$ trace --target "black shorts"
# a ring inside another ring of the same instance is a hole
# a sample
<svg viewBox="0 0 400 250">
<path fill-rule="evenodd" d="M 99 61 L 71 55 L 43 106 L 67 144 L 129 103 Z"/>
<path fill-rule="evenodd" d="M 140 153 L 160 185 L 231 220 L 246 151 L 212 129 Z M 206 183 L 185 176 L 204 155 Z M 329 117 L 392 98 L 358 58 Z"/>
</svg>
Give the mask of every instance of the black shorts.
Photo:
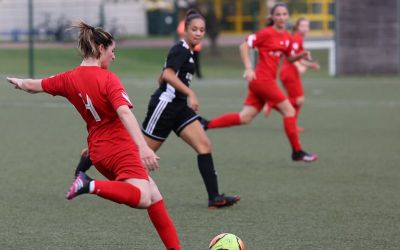
<svg viewBox="0 0 400 250">
<path fill-rule="evenodd" d="M 199 115 L 194 112 L 187 104 L 187 100 L 174 99 L 172 102 L 164 100 L 161 100 L 157 97 L 152 97 L 149 104 L 147 114 L 142 126 L 143 133 L 153 139 L 160 141 L 164 141 L 169 135 L 171 131 L 174 131 L 178 137 L 180 133 L 186 126 L 199 119 Z"/>
</svg>

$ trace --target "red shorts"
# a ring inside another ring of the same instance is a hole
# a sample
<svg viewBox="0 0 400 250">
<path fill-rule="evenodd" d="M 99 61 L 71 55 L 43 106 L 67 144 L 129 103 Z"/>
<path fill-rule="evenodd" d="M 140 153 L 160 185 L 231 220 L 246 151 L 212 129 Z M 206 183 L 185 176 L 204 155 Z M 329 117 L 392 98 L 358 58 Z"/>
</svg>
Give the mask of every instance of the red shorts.
<svg viewBox="0 0 400 250">
<path fill-rule="evenodd" d="M 134 178 L 137 179 L 149 179 L 147 170 L 146 170 L 141 161 L 138 151 L 127 150 L 119 152 L 114 155 L 107 157 L 96 162 L 94 164 L 97 170 L 105 177 L 110 180 L 117 180 L 117 181 Z"/>
<path fill-rule="evenodd" d="M 288 78 L 283 77 L 285 78 L 281 78 L 282 83 L 284 87 L 285 88 L 289 98 L 291 98 L 296 99 L 296 98 L 304 96 L 304 92 L 302 83 L 300 79 L 299 78 L 291 77 L 293 78 L 286 77 Z"/>
<path fill-rule="evenodd" d="M 254 106 L 258 111 L 261 111 L 265 104 L 271 105 L 272 106 L 282 102 L 287 99 L 287 98 L 283 92 L 279 87 L 275 80 L 261 81 L 257 80 L 253 80 L 249 85 L 248 91 L 248 95 L 244 101 L 244 105 Z"/>
</svg>

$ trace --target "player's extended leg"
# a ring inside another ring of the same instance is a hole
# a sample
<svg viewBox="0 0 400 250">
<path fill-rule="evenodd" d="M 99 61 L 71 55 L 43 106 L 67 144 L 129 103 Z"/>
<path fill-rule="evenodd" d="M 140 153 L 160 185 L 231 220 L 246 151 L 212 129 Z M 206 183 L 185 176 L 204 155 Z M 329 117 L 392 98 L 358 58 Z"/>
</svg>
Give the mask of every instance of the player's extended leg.
<svg viewBox="0 0 400 250">
<path fill-rule="evenodd" d="M 68 193 L 67 194 L 67 199 L 72 199 L 79 195 L 87 193 L 95 194 L 103 198 L 120 204 L 124 204 L 134 208 L 140 208 L 147 209 L 153 224 L 167 249 L 172 249 L 181 250 L 175 227 L 167 212 L 161 195 L 154 181 L 149 176 L 149 180 L 143 179 L 137 179 L 133 178 L 122 181 L 112 181 L 94 180 L 89 177 L 83 172 L 79 172 Z"/>
<path fill-rule="evenodd" d="M 166 209 L 163 198 L 156 184 L 153 179 L 149 176 L 151 195 L 151 205 L 147 209 L 148 214 L 161 239 L 165 245 L 166 249 L 170 249 L 179 250 L 181 249 L 177 233 L 174 224 L 169 215 Z"/>
<path fill-rule="evenodd" d="M 287 137 L 292 147 L 293 151 L 292 155 L 292 159 L 296 161 L 302 161 L 309 162 L 317 160 L 317 156 L 313 154 L 309 154 L 303 151 L 301 146 L 297 129 L 297 124 L 295 114 L 295 110 L 290 103 L 288 99 L 286 99 L 276 105 L 283 115 L 283 119 L 284 129 Z"/>
<path fill-rule="evenodd" d="M 120 204 L 124 204 L 134 208 L 145 208 L 149 207 L 151 203 L 151 199 L 150 186 L 149 181 L 145 179 L 128 179 L 124 181 L 95 180 L 92 179 L 82 172 L 79 172 L 77 176 L 71 186 L 67 194 L 66 198 L 70 200 L 74 198 L 79 195 L 87 193 L 95 194 L 101 197 L 115 202 Z"/>
<path fill-rule="evenodd" d="M 194 149 L 198 154 L 197 161 L 198 159 L 198 167 L 206 187 L 208 195 L 209 201 L 209 207 L 214 208 L 233 205 L 235 203 L 240 200 L 240 196 L 227 196 L 219 193 L 217 175 L 215 170 L 212 156 L 211 151 L 211 143 L 200 123 L 200 122 L 196 120 L 190 124 L 185 127 L 180 133 L 180 137 Z"/>
<path fill-rule="evenodd" d="M 241 125 L 248 124 L 256 117 L 259 112 L 259 110 L 258 109 L 254 107 L 249 105 L 245 105 L 239 113 L 227 113 L 218 117 L 216 117 L 210 120 L 207 125 L 206 128 L 210 129 L 228 127 Z"/>
</svg>

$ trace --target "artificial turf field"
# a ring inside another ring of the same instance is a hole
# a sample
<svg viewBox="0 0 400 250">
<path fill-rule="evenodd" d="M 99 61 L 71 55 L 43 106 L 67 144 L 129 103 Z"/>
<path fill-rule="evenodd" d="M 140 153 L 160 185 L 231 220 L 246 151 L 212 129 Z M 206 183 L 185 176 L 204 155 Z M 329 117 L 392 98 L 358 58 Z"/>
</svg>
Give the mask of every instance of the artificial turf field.
<svg viewBox="0 0 400 250">
<path fill-rule="evenodd" d="M 184 249 L 206 249 L 212 237 L 222 232 L 231 232 L 242 238 L 247 249 L 400 249 L 400 115 L 400 77 L 328 77 L 326 73 L 326 53 L 317 52 L 315 57 L 320 58 L 323 68 L 319 73 L 311 73 L 304 79 L 307 96 L 307 102 L 301 114 L 300 124 L 307 130 L 300 136 L 305 149 L 319 154 L 319 160 L 313 164 L 295 163 L 290 160 L 290 147 L 284 135 L 280 116 L 275 112 L 266 121 L 261 115 L 249 126 L 207 131 L 213 143 L 213 153 L 222 192 L 241 195 L 242 201 L 231 209 L 207 210 L 206 193 L 198 171 L 195 152 L 172 134 L 158 153 L 161 158 L 161 168 L 152 174 L 165 198 L 171 216 L 174 220 Z M 0 49 L 0 153 L 0 249 L 162 249 L 162 245 L 147 216 L 146 211 L 136 210 L 89 195 L 67 201 L 64 196 L 73 179 L 73 173 L 81 147 L 85 147 L 85 127 L 76 111 L 62 99 L 41 94 L 31 95 L 14 90 L 5 82 L 4 75 L 26 75 L 26 51 Z M 225 48 L 219 57 L 211 57 L 205 52 L 202 59 L 205 79 L 192 81 L 200 101 L 200 113 L 207 118 L 229 111 L 239 111 L 246 91 L 246 83 L 241 79 L 242 69 L 236 48 Z M 156 82 L 167 49 L 122 49 L 117 51 L 117 59 L 112 68 L 122 79 L 132 100 L 136 105 L 134 112 L 139 120 L 143 120 L 149 96 L 156 87 Z M 80 61 L 73 49 L 42 49 L 36 51 L 37 75 L 50 75 L 77 65 Z M 92 168 L 88 175 L 97 178 L 103 178 Z"/>
</svg>

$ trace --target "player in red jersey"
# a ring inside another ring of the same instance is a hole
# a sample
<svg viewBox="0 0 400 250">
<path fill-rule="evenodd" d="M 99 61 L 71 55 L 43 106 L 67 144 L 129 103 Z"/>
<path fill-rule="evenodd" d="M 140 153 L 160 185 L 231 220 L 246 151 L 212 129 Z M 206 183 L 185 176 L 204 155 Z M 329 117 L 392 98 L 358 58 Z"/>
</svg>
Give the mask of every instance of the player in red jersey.
<svg viewBox="0 0 400 250">
<path fill-rule="evenodd" d="M 184 21 L 184 38 L 173 46 L 169 52 L 163 69 L 159 79 L 159 87 L 151 96 L 146 117 L 143 123 L 142 130 L 145 136 L 145 140 L 152 149 L 156 151 L 161 147 L 172 131 L 181 138 L 196 151 L 199 170 L 204 182 L 208 196 L 208 208 L 221 208 L 231 206 L 235 204 L 240 200 L 240 196 L 236 195 L 229 196 L 219 192 L 218 180 L 214 165 L 210 141 L 199 121 L 199 116 L 196 112 L 198 109 L 199 105 L 195 92 L 190 89 L 191 80 L 195 70 L 195 63 L 193 50 L 195 46 L 201 42 L 205 32 L 205 22 L 203 16 L 194 10 L 189 10 Z M 81 158 L 76 169 L 76 173 L 80 171 L 84 172 L 90 168 L 91 163 L 87 151 L 83 150 L 81 153 Z"/>
<path fill-rule="evenodd" d="M 285 58 L 280 71 L 280 78 L 288 96 L 290 102 L 295 109 L 297 121 L 302 106 L 305 100 L 303 87 L 301 79 L 301 75 L 309 68 L 316 70 L 320 68 L 318 62 L 306 60 L 302 59 L 294 62 L 290 62 L 287 60 Z M 295 25 L 293 28 L 293 34 L 291 38 L 290 46 L 292 55 L 296 55 L 304 51 L 303 42 L 304 38 L 309 30 L 309 21 L 305 18 L 302 17 L 297 20 Z M 301 126 L 296 129 L 300 132 L 304 130 Z"/>
<path fill-rule="evenodd" d="M 295 161 L 302 161 L 309 162 L 317 160 L 317 156 L 313 154 L 309 154 L 303 151 L 298 135 L 294 108 L 281 90 L 276 82 L 277 71 L 280 58 L 285 55 L 290 62 L 309 57 L 309 52 L 305 51 L 293 56 L 289 54 L 290 34 L 284 29 L 289 16 L 288 9 L 285 3 L 277 3 L 271 10 L 271 17 L 267 27 L 247 37 L 246 41 L 241 44 L 240 49 L 241 57 L 245 67 L 244 77 L 249 83 L 247 99 L 245 99 L 243 109 L 238 113 L 228 113 L 215 118 L 208 122 L 203 120 L 203 126 L 209 129 L 234 126 L 250 123 L 263 108 L 266 104 L 271 105 L 275 105 L 283 116 L 284 129 L 288 139 L 292 147 L 292 159 Z M 252 67 L 249 52 L 250 49 L 258 49 L 259 55 L 259 59 L 255 71 Z"/>
<path fill-rule="evenodd" d="M 141 208 L 146 209 L 151 220 L 166 248 L 176 250 L 181 249 L 176 229 L 166 210 L 163 199 L 156 185 L 143 165 L 152 170 L 158 167 L 158 156 L 148 147 L 142 134 L 136 118 L 130 110 L 133 106 L 121 82 L 115 74 L 107 70 L 109 65 L 115 58 L 114 52 L 115 44 L 113 37 L 101 28 L 94 28 L 81 21 L 76 27 L 80 29 L 79 40 L 79 47 L 83 60 L 80 66 L 66 72 L 44 79 L 30 79 L 6 78 L 16 88 L 31 93 L 45 92 L 49 94 L 63 96 L 75 107 L 87 124 L 89 150 L 91 158 L 97 170 L 110 180 L 93 180 L 83 172 L 78 173 L 67 194 L 67 199 L 72 199 L 79 195 L 87 193 L 96 195 L 114 202 L 127 205 L 133 208 Z"/>
</svg>

